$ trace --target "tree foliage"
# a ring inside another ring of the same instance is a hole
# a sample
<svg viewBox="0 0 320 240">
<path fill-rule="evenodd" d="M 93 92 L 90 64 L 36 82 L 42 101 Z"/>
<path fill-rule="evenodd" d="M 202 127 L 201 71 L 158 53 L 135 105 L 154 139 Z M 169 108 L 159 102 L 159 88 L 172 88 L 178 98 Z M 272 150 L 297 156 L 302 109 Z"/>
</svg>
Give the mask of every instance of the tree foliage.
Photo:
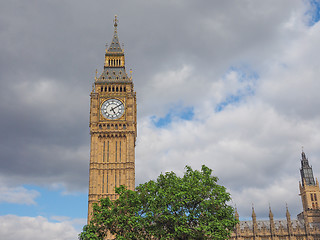
<svg viewBox="0 0 320 240">
<path fill-rule="evenodd" d="M 186 171 L 183 177 L 179 177 L 173 172 L 168 172 L 159 176 L 156 181 L 149 181 L 138 186 L 135 191 L 128 190 L 123 186 L 116 188 L 119 198 L 113 202 L 109 199 L 101 199 L 93 208 L 93 215 L 90 224 L 85 226 L 80 236 L 81 240 L 92 239 L 90 240 L 103 239 L 109 230 L 118 239 L 175 239 L 179 240 L 196 239 L 214 239 L 218 240 L 227 239 L 236 222 L 233 208 L 226 203 L 232 199 L 224 187 L 217 184 L 218 178 L 211 175 L 212 170 L 203 165 L 200 171 L 193 171 L 190 166 L 186 166 Z"/>
</svg>

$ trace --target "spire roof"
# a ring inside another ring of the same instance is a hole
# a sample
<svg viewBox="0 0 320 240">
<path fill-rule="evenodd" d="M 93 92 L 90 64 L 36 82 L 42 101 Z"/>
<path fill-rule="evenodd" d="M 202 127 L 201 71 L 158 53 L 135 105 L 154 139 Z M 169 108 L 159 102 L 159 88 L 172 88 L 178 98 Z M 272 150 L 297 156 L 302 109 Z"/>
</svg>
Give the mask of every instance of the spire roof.
<svg viewBox="0 0 320 240">
<path fill-rule="evenodd" d="M 312 167 L 309 164 L 308 159 L 305 154 L 304 151 L 302 151 L 301 156 L 301 166 L 300 171 L 302 183 L 303 187 L 305 182 L 308 185 L 315 185 L 315 181 L 314 179 Z"/>
<path fill-rule="evenodd" d="M 273 215 L 270 204 L 269 205 L 269 218 L 273 220 Z"/>
<path fill-rule="evenodd" d="M 114 33 L 112 41 L 108 49 L 106 49 L 105 58 L 104 70 L 103 71 L 97 79 L 96 77 L 96 81 L 101 82 L 131 82 L 131 75 L 129 78 L 125 70 L 125 64 L 124 51 L 121 49 L 117 32 L 118 20 L 116 15 L 114 21 Z"/>
<path fill-rule="evenodd" d="M 115 15 L 114 24 L 114 33 L 112 41 L 107 51 L 110 52 L 122 52 L 122 51 L 119 40 L 118 36 L 117 31 L 118 22 L 117 15 Z"/>
<path fill-rule="evenodd" d="M 289 212 L 287 202 L 286 205 L 286 213 L 287 221 L 289 221 L 291 217 Z"/>
<path fill-rule="evenodd" d="M 254 205 L 252 203 L 252 217 L 254 221 L 256 218 L 255 210 L 254 209 Z"/>
</svg>

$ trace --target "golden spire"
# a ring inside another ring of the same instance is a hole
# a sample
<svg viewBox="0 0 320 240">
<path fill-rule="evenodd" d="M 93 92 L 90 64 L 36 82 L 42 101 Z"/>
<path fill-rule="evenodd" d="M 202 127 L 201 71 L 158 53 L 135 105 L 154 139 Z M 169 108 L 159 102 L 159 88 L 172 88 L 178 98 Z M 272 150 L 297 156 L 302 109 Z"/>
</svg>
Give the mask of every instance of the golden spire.
<svg viewBox="0 0 320 240">
<path fill-rule="evenodd" d="M 118 21 L 117 16 L 116 14 L 115 17 L 114 22 L 115 32 L 117 29 Z"/>
</svg>

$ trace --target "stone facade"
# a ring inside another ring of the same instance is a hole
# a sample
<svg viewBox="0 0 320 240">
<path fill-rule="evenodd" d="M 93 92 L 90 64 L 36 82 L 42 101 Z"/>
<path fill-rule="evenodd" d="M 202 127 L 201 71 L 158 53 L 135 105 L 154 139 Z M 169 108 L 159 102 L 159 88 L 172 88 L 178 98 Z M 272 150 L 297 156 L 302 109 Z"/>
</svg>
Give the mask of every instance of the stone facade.
<svg viewBox="0 0 320 240">
<path fill-rule="evenodd" d="M 269 210 L 269 220 L 257 220 L 254 208 L 252 208 L 252 221 L 240 221 L 232 234 L 230 239 L 237 240 L 320 240 L 320 211 L 318 201 L 320 192 L 318 180 L 314 180 L 312 168 L 309 163 L 304 152 L 302 152 L 300 175 L 301 173 L 301 181 L 299 184 L 300 194 L 302 202 L 303 210 L 297 217 L 298 218 L 292 220 L 287 206 L 286 211 L 286 219 L 280 220 L 274 220 L 271 208 Z M 236 210 L 236 217 L 239 221 L 239 216 Z"/>
<path fill-rule="evenodd" d="M 112 200 L 116 200 L 115 188 L 124 185 L 129 189 L 135 190 L 135 145 L 137 133 L 136 106 L 136 95 L 132 81 L 132 77 L 127 75 L 125 68 L 125 63 L 124 52 L 121 47 L 118 39 L 117 28 L 117 18 L 115 18 L 114 25 L 114 33 L 112 41 L 108 49 L 106 47 L 104 69 L 100 76 L 96 76 L 92 88 L 90 104 L 90 121 L 89 125 L 91 138 L 90 157 L 89 184 L 88 207 L 88 222 L 91 220 L 92 204 L 98 202 L 99 199 L 108 197 Z"/>
</svg>

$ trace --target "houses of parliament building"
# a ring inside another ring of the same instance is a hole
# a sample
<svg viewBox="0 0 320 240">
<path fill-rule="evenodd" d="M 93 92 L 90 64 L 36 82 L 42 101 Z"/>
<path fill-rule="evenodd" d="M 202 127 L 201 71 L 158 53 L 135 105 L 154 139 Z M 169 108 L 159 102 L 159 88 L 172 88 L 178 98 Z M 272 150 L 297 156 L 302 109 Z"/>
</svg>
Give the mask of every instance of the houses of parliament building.
<svg viewBox="0 0 320 240">
<path fill-rule="evenodd" d="M 292 220 L 287 206 L 286 209 L 286 219 L 278 220 L 274 220 L 272 210 L 269 208 L 269 220 L 258 220 L 252 207 L 252 221 L 240 221 L 236 226 L 229 239 L 238 240 L 320 240 L 320 211 L 319 204 L 320 194 L 319 183 L 317 179 L 314 179 L 312 167 L 309 164 L 308 158 L 302 150 L 301 159 L 301 166 L 300 170 L 301 180 L 299 184 L 300 193 L 303 209 L 302 213 L 298 214 L 297 219 L 293 219 Z M 239 216 L 236 210 L 235 216 L 239 221 Z"/>
<path fill-rule="evenodd" d="M 95 77 L 90 96 L 90 120 L 89 124 L 91 140 L 90 153 L 89 185 L 88 206 L 88 222 L 90 221 L 92 212 L 92 204 L 98 202 L 100 198 L 108 197 L 112 200 L 116 200 L 115 188 L 124 185 L 131 190 L 135 190 L 135 144 L 137 135 L 136 98 L 132 77 L 127 74 L 125 67 L 125 59 L 124 52 L 120 44 L 117 31 L 118 21 L 115 16 L 114 25 L 114 34 L 110 45 L 106 48 L 103 72 Z M 252 221 L 240 221 L 236 226 L 229 239 L 238 240 L 320 240 L 320 211 L 319 207 L 320 193 L 318 180 L 314 179 L 312 168 L 309 164 L 308 159 L 302 150 L 300 175 L 302 180 L 299 184 L 303 210 L 297 217 L 297 219 L 291 219 L 288 207 L 286 210 L 286 219 L 280 220 L 274 220 L 272 212 L 270 208 L 269 213 L 269 220 L 258 220 L 253 208 L 252 211 Z M 236 210 L 235 217 L 239 220 L 239 216 Z"/>
</svg>

